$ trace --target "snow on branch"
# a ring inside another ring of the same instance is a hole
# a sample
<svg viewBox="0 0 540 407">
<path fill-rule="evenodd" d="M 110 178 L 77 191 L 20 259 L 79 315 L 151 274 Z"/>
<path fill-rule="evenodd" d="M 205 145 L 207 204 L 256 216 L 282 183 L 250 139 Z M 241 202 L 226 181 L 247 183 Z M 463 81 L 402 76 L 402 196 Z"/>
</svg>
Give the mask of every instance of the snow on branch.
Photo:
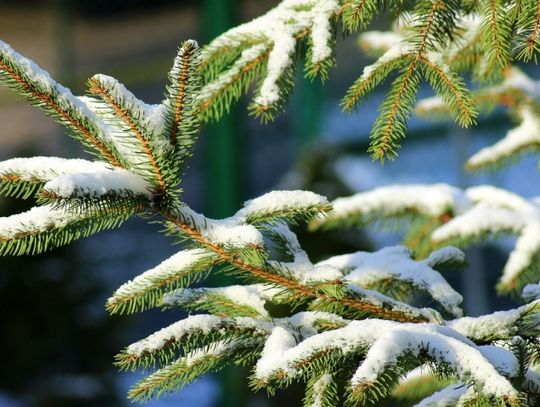
<svg viewBox="0 0 540 407">
<path fill-rule="evenodd" d="M 245 222 L 251 224 L 285 219 L 289 221 L 297 219 L 307 220 L 318 214 L 323 214 L 331 209 L 327 199 L 322 196 L 309 191 L 272 191 L 261 196 L 246 202 L 243 207 L 235 216 L 239 218 L 245 218 Z"/>
<path fill-rule="evenodd" d="M 108 195 L 126 196 L 141 195 L 150 198 L 152 188 L 150 184 L 140 177 L 124 169 L 94 169 L 94 171 L 88 172 L 76 172 L 69 174 L 61 175 L 50 180 L 43 186 L 43 192 L 61 198 L 85 197 L 98 198 Z"/>
<path fill-rule="evenodd" d="M 175 211 L 173 216 L 179 218 L 190 228 L 197 231 L 201 236 L 218 245 L 240 248 L 249 247 L 255 248 L 264 246 L 263 237 L 260 231 L 252 224 L 271 223 L 285 220 L 292 221 L 311 218 L 315 215 L 328 211 L 330 207 L 326 198 L 308 191 L 274 191 L 246 202 L 244 207 L 231 217 L 218 220 L 207 218 L 185 206 Z"/>
<path fill-rule="evenodd" d="M 535 300 L 540 299 L 540 285 L 539 283 L 535 283 L 533 284 L 528 284 L 524 287 L 522 291 L 522 295 L 521 295 L 524 300 L 528 302 L 531 302 Z"/>
<path fill-rule="evenodd" d="M 468 387 L 463 383 L 455 383 L 457 384 L 452 384 L 436 392 L 415 405 L 414 407 L 432 407 L 457 406 L 464 396 L 474 393 L 473 389 Z"/>
<path fill-rule="evenodd" d="M 106 307 L 112 313 L 132 313 L 159 305 L 163 300 L 164 293 L 177 288 L 184 287 L 208 275 L 211 266 L 217 263 L 217 255 L 203 249 L 195 249 L 191 250 L 182 250 L 164 261 L 155 267 L 141 274 L 119 287 L 107 301 Z"/>
<path fill-rule="evenodd" d="M 120 211 L 103 214 L 89 211 L 83 214 L 70 211 L 50 205 L 42 205 L 22 213 L 0 218 L 0 255 L 13 255 L 36 254 L 70 243 L 75 240 L 103 230 L 117 227 L 133 214 L 129 211 Z"/>
<path fill-rule="evenodd" d="M 181 307 L 192 310 L 206 311 L 211 313 L 235 317 L 239 316 L 252 317 L 262 319 L 268 319 L 271 317 L 265 307 L 267 301 L 271 302 L 274 297 L 279 295 L 281 290 L 271 286 L 262 284 L 253 284 L 249 285 L 233 285 L 224 287 L 208 288 L 179 289 L 165 294 L 162 305 L 168 308 L 173 307 Z"/>
<path fill-rule="evenodd" d="M 106 108 L 110 109 L 107 114 L 115 115 L 119 114 L 129 115 L 123 118 L 129 131 L 138 131 L 142 133 L 151 135 L 159 140 L 163 135 L 164 119 L 162 109 L 162 105 L 150 105 L 139 99 L 121 83 L 116 78 L 103 74 L 96 74 L 89 79 L 88 84 L 90 93 L 103 99 L 108 105 L 103 104 L 101 108 Z"/>
<path fill-rule="evenodd" d="M 102 171 L 108 169 L 113 170 L 111 166 L 101 162 L 96 162 L 80 159 L 66 159 L 54 157 L 32 157 L 30 158 L 15 158 L 0 162 L 0 194 L 6 196 L 11 196 L 27 198 L 41 190 L 44 184 L 59 176 L 79 172 L 89 173 Z"/>
<path fill-rule="evenodd" d="M 508 131 L 504 138 L 493 145 L 482 149 L 469 158 L 467 165 L 469 168 L 476 169 L 499 163 L 504 161 L 527 150 L 536 149 L 540 146 L 540 116 L 537 111 L 525 106 L 516 109 L 516 114 L 519 118 L 520 122 L 518 126 Z"/>
<path fill-rule="evenodd" d="M 405 39 L 401 33 L 393 31 L 367 31 L 360 34 L 358 42 L 363 51 L 372 56 L 380 57 L 382 55 L 387 51 L 393 48 Z"/>
<path fill-rule="evenodd" d="M 122 355 L 128 361 L 132 362 L 131 358 L 138 358 L 161 351 L 174 343 L 178 343 L 187 337 L 196 334 L 208 336 L 213 333 L 220 335 L 227 335 L 224 328 L 235 329 L 242 329 L 244 328 L 256 330 L 260 335 L 267 335 L 270 325 L 251 318 L 224 318 L 205 314 L 191 316 L 170 325 L 139 341 L 134 343 L 128 347 Z"/>
<path fill-rule="evenodd" d="M 392 292 L 403 290 L 403 285 L 410 285 L 415 289 L 427 293 L 435 301 L 440 304 L 445 311 L 451 315 L 456 316 L 463 315 L 459 305 L 462 301 L 461 295 L 456 292 L 437 271 L 433 270 L 430 266 L 432 262 L 443 259 L 435 254 L 431 257 L 422 261 L 415 261 L 411 258 L 412 254 L 411 250 L 401 246 L 383 248 L 376 253 L 358 252 L 352 254 L 336 256 L 326 260 L 320 264 L 330 265 L 344 271 L 344 280 L 351 284 L 370 289 L 376 289 L 381 292 L 392 296 Z M 449 248 L 444 252 L 444 259 L 463 258 L 463 253 L 457 249 Z"/>
<path fill-rule="evenodd" d="M 475 170 L 489 168 L 503 164 L 527 151 L 538 149 L 540 144 L 540 106 L 538 101 L 540 95 L 538 83 L 530 78 L 517 67 L 513 67 L 505 71 L 505 76 L 503 81 L 494 85 L 482 87 L 473 94 L 475 104 L 488 111 L 493 110 L 497 105 L 507 107 L 512 115 L 518 120 L 518 125 L 507 132 L 501 140 L 491 146 L 485 147 L 470 157 L 466 164 L 468 169 Z M 445 116 L 448 112 L 448 104 L 438 97 L 433 97 L 419 101 L 415 110 L 421 115 L 432 117 Z"/>
<path fill-rule="evenodd" d="M 463 191 L 444 184 L 432 185 L 398 185 L 379 188 L 344 198 L 339 198 L 332 202 L 334 209 L 328 216 L 315 218 L 310 225 L 313 229 L 330 229 L 358 225 L 364 225 L 382 218 L 397 218 L 434 217 L 441 223 L 433 231 L 429 230 L 430 250 L 446 245 L 462 246 L 504 234 L 518 235 L 518 239 L 505 267 L 497 289 L 502 293 L 520 291 L 525 284 L 537 281 L 535 266 L 540 250 L 540 210 L 537 198 L 527 200 L 508 191 L 488 186 L 472 187 Z"/>
<path fill-rule="evenodd" d="M 107 126 L 90 110 L 86 104 L 76 97 L 66 88 L 55 82 L 48 73 L 43 70 L 32 61 L 24 57 L 15 51 L 7 44 L 0 40 L 0 80 L 16 92 L 26 97 L 30 103 L 39 107 L 61 124 L 68 128 L 77 140 L 96 154 L 115 166 L 123 167 L 124 163 L 118 151 L 117 140 L 113 139 Z"/>
<path fill-rule="evenodd" d="M 286 329 L 277 325 L 268 338 L 255 368 L 254 379 L 258 386 L 275 385 L 307 376 L 312 369 L 331 371 L 344 363 L 362 357 L 363 361 L 353 375 L 350 383 L 352 387 L 351 400 L 360 401 L 368 393 L 384 394 L 391 386 L 388 380 L 397 381 L 398 375 L 430 361 L 435 363 L 434 368 L 443 364 L 460 378 L 494 398 L 515 400 L 519 394 L 504 375 L 509 373 L 509 369 L 494 365 L 489 359 L 494 353 L 477 347 L 470 341 L 451 329 L 430 324 L 401 324 L 389 321 L 369 320 L 351 321 L 345 327 L 313 335 L 302 340 Z M 498 352 L 508 357 L 506 351 L 501 348 Z M 385 385 L 379 381 L 384 373 Z M 337 359 L 340 365 L 333 365 Z M 405 358 L 408 363 L 401 363 Z M 390 376 L 396 372 L 397 376 Z"/>
<path fill-rule="evenodd" d="M 97 98 L 83 98 L 90 108 L 106 123 L 115 131 L 115 138 L 119 140 L 121 152 L 129 164 L 129 169 L 154 184 L 156 189 L 165 193 L 167 180 L 171 183 L 170 187 L 174 186 L 176 178 L 170 176 L 168 180 L 162 168 L 163 164 L 159 158 L 167 155 L 173 148 L 168 139 L 163 137 L 164 127 L 163 108 L 154 106 L 148 106 L 139 100 L 119 82 L 114 78 L 99 74 L 94 76 L 88 81 L 89 91 Z"/>
<path fill-rule="evenodd" d="M 186 205 L 176 210 L 173 215 L 187 225 L 189 229 L 194 230 L 209 242 L 218 246 L 233 248 L 245 248 L 249 247 L 256 248 L 262 248 L 264 245 L 263 235 L 252 225 L 243 224 L 242 219 L 234 217 L 217 220 L 208 218 L 194 211 Z"/>
<path fill-rule="evenodd" d="M 345 226 L 364 225 L 380 219 L 399 217 L 405 215 L 423 214 L 430 216 L 440 216 L 453 211 L 461 212 L 467 207 L 468 201 L 461 190 L 445 184 L 437 184 L 427 185 L 420 184 L 416 185 L 397 185 L 377 188 L 373 190 L 356 194 L 350 197 L 338 198 L 332 202 L 333 210 L 330 214 L 315 218 L 310 224 L 311 229 L 327 229 Z"/>
<path fill-rule="evenodd" d="M 182 375 L 187 374 L 186 368 L 195 368 L 197 364 L 215 360 L 217 348 L 219 353 L 228 356 L 219 360 L 221 366 L 235 361 L 235 357 L 252 359 L 258 356 L 263 344 L 269 340 L 272 332 L 280 329 L 300 335 L 315 335 L 320 331 L 318 324 L 332 322 L 343 324 L 343 320 L 337 316 L 325 313 L 300 313 L 287 318 L 275 319 L 271 322 L 245 317 L 227 318 L 210 315 L 195 315 L 177 322 L 129 346 L 117 356 L 117 364 L 124 369 L 142 368 L 163 366 L 153 374 L 137 383 L 130 392 L 130 397 L 135 399 L 146 398 L 163 387 L 166 390 L 171 391 L 197 378 L 198 374 L 186 380 L 175 378 L 173 372 Z M 210 363 L 205 371 L 214 370 L 216 366 Z M 153 386 L 147 387 L 147 382 L 159 379 Z M 165 381 L 170 383 L 165 387 L 161 386 Z M 183 369 L 178 370 L 179 363 Z"/>
<path fill-rule="evenodd" d="M 535 276 L 534 269 L 540 250 L 540 209 L 535 199 L 527 201 L 511 193 L 491 187 L 473 187 L 465 191 L 474 205 L 470 209 L 460 214 L 436 230 L 432 235 L 432 239 L 439 244 L 457 244 L 462 245 L 474 241 L 482 240 L 490 236 L 502 234 L 518 234 L 518 240 L 504 268 L 502 276 L 497 287 L 500 292 L 505 293 L 520 290 L 526 283 L 534 282 Z"/>
<path fill-rule="evenodd" d="M 239 339 L 232 342 L 217 341 L 194 351 L 189 352 L 175 361 L 149 375 L 134 385 L 128 393 L 128 398 L 134 401 L 146 401 L 157 394 L 158 396 L 165 392 L 176 391 L 207 373 L 218 371 L 232 361 L 239 363 L 249 357 L 252 350 L 254 340 L 248 341 Z"/>
<path fill-rule="evenodd" d="M 309 287 L 316 292 L 323 293 L 325 298 L 315 295 L 310 306 L 316 309 L 339 313 L 350 317 L 362 315 L 382 316 L 387 311 L 402 314 L 405 319 L 411 318 L 426 321 L 437 321 L 441 319 L 437 311 L 427 308 L 419 308 L 409 304 L 411 297 L 403 294 L 407 285 L 419 291 L 424 291 L 432 295 L 434 300 L 440 302 L 446 312 L 462 315 L 458 305 L 462 298 L 448 285 L 444 287 L 450 291 L 441 293 L 443 282 L 442 277 L 427 265 L 432 259 L 417 263 L 410 259 L 411 252 L 402 247 L 388 248 L 375 253 L 362 252 L 338 256 L 313 264 L 304 251 L 300 249 L 296 236 L 282 225 L 278 225 L 279 233 L 287 232 L 284 243 L 289 250 L 293 261 L 281 261 L 269 260 L 270 269 L 277 274 L 291 278 L 298 284 Z M 390 262 L 386 262 L 386 255 L 395 255 Z M 308 301 L 310 297 L 304 297 L 303 302 Z M 439 257 L 441 261 L 443 256 L 452 257 L 447 254 Z M 381 273 L 380 279 L 375 275 Z M 420 274 L 413 277 L 415 272 Z M 437 284 L 442 284 L 437 289 Z M 440 293 L 445 298 L 439 297 Z M 463 254 L 456 256 L 461 258 Z"/>
<path fill-rule="evenodd" d="M 497 340 L 509 340 L 515 336 L 530 337 L 537 337 L 540 333 L 540 301 L 535 300 L 530 303 L 515 309 L 497 312 L 477 317 L 462 317 L 446 322 L 446 325 L 475 341 L 481 343 L 485 343 Z"/>
<path fill-rule="evenodd" d="M 331 44 L 334 37 L 331 19 L 340 11 L 341 6 L 339 0 L 284 0 L 273 9 L 264 15 L 230 30 L 218 37 L 203 50 L 203 59 L 211 66 L 207 69 L 219 71 L 219 77 L 203 87 L 201 97 L 203 105 L 210 109 L 214 103 L 204 101 L 224 97 L 227 93 L 227 88 L 237 81 L 244 79 L 243 75 L 250 72 L 257 65 L 265 65 L 262 81 L 252 107 L 257 115 L 271 116 L 272 112 L 281 107 L 290 85 L 295 53 L 299 40 L 308 37 L 310 59 L 307 63 L 308 69 L 314 73 L 321 71 L 326 72 L 329 67 L 333 65 Z M 211 67 L 214 58 L 225 52 L 233 52 L 240 50 L 239 57 L 231 67 L 221 66 Z M 232 98 L 237 99 L 240 92 L 232 92 Z M 211 115 L 221 115 L 215 109 Z"/>
</svg>

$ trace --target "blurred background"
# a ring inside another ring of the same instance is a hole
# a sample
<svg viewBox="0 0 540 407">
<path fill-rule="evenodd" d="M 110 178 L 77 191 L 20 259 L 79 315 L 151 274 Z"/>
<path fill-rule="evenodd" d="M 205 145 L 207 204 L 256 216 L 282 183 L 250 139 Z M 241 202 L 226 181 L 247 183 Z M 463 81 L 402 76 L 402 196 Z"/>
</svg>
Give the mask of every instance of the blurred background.
<svg viewBox="0 0 540 407">
<path fill-rule="evenodd" d="M 360 52 L 354 36 L 338 41 L 337 65 L 325 87 L 300 78 L 286 112 L 273 123 L 263 126 L 246 114 L 246 98 L 216 125 L 205 126 L 184 184 L 186 203 L 212 217 L 230 216 L 244 201 L 272 189 L 310 189 L 332 198 L 391 183 L 421 183 L 446 182 L 461 187 L 484 183 L 505 187 L 528 197 L 538 194 L 537 158 L 530 157 L 500 172 L 478 175 L 462 172 L 463 162 L 471 153 L 503 136 L 510 124 L 504 115 L 481 117 L 477 130 L 460 130 L 452 124 L 436 124 L 412 118 L 409 135 L 397 161 L 381 166 L 366 155 L 369 131 L 385 88 L 377 90 L 356 114 L 346 116 L 340 113 L 339 99 L 369 61 Z M 0 373 L 0 407 L 53 406 L 124 406 L 126 391 L 141 375 L 117 372 L 112 363 L 117 350 L 184 316 L 181 312 L 148 312 L 127 317 L 109 316 L 104 310 L 105 299 L 123 282 L 152 267 L 177 250 L 170 241 L 158 233 L 158 227 L 136 218 L 119 230 L 106 232 L 38 257 L 0 258 L 0 348 L 3 352 Z M 76 94 L 83 94 L 86 79 L 97 72 L 115 76 L 145 102 L 160 103 L 166 76 L 180 42 L 191 37 L 204 44 L 231 26 L 258 16 L 277 4 L 278 0 L 131 0 L 0 0 L 0 38 L 36 62 Z M 0 86 L 0 159 L 49 154 L 62 157 L 84 156 L 78 144 L 67 137 L 54 122 Z M 299 405 L 302 394 L 300 386 L 269 400 L 265 394 L 253 395 L 248 390 L 245 371 L 227 370 L 224 375 L 205 377 L 179 393 L 149 402 L 148 406 L 179 406 L 186 407 Z M 465 312 L 475 315 L 512 306 L 509 300 L 494 298 L 493 287 L 513 243 L 512 239 L 468 249 L 469 269 L 446 277 L 465 295 Z M 299 229 L 300 237 L 314 260 L 346 251 L 375 248 L 399 242 L 400 233 L 365 230 L 310 235 Z M 0 212 L 3 217 L 29 208 L 33 203 L 1 199 Z M 376 21 L 374 29 L 387 28 L 387 21 Z M 428 89 L 423 89 L 420 96 L 430 96 Z"/>
</svg>

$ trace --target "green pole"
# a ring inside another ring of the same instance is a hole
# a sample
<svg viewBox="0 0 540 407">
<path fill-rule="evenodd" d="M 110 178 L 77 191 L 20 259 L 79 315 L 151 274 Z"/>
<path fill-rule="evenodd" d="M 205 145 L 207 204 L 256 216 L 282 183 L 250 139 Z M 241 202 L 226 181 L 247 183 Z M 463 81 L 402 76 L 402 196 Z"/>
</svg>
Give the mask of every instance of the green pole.
<svg viewBox="0 0 540 407">
<path fill-rule="evenodd" d="M 318 77 L 311 81 L 302 77 L 301 70 L 296 79 L 296 86 L 292 98 L 292 127 L 293 133 L 296 139 L 296 148 L 298 153 L 303 152 L 306 148 L 310 146 L 320 133 L 321 127 L 321 117 L 323 112 L 324 102 L 324 87 Z"/>
<path fill-rule="evenodd" d="M 232 215 L 239 207 L 243 201 L 244 173 L 241 163 L 242 154 L 241 149 L 242 141 L 240 137 L 238 114 L 238 109 L 233 105 L 230 112 L 226 114 L 216 123 L 207 124 L 203 135 L 206 147 L 205 156 L 206 184 L 206 209 L 209 216 L 219 218 Z M 235 0 L 204 0 L 203 7 L 203 16 L 204 38 L 206 43 L 231 27 L 234 23 Z"/>
<path fill-rule="evenodd" d="M 211 217 L 220 218 L 232 215 L 240 206 L 244 198 L 245 173 L 242 167 L 242 142 L 239 129 L 238 110 L 235 106 L 231 106 L 230 112 L 225 114 L 217 123 L 208 123 L 205 127 L 203 134 L 205 149 L 204 153 L 206 213 Z M 236 0 L 203 0 L 203 37 L 205 44 L 233 26 Z M 247 405 L 247 382 L 245 372 L 241 372 L 238 368 L 228 367 L 220 373 L 221 380 L 222 396 L 218 404 L 221 407 L 241 407 Z M 222 286 L 230 283 L 229 278 L 219 274 L 214 280 L 215 284 Z"/>
</svg>

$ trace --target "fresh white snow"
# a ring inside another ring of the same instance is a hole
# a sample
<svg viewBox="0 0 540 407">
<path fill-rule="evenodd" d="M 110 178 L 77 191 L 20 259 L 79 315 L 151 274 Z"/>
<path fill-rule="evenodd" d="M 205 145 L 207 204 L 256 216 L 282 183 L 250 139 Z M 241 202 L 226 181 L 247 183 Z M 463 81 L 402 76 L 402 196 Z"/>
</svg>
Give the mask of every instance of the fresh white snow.
<svg viewBox="0 0 540 407">
<path fill-rule="evenodd" d="M 118 169 L 105 169 L 95 170 L 91 172 L 80 172 L 62 175 L 52 179 L 45 184 L 44 190 L 53 193 L 59 197 L 68 198 L 80 196 L 99 197 L 109 195 L 125 196 L 134 195 L 144 195 L 150 198 L 152 187 L 150 184 L 138 175 L 124 169 L 116 168 Z"/>
</svg>

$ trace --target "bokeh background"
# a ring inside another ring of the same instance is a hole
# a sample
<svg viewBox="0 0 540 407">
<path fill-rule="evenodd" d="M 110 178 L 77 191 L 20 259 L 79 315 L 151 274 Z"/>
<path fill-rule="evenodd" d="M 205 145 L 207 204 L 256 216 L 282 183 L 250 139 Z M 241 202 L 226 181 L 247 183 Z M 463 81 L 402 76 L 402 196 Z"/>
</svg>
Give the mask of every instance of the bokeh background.
<svg viewBox="0 0 540 407">
<path fill-rule="evenodd" d="M 247 115 L 245 99 L 217 124 L 205 126 L 184 182 L 185 200 L 195 209 L 215 218 L 231 215 L 245 200 L 272 189 L 310 189 L 332 198 L 390 183 L 420 183 L 445 182 L 461 187 L 484 183 L 505 187 L 529 197 L 538 194 L 537 158 L 530 157 L 498 173 L 475 175 L 462 171 L 463 163 L 471 153 L 501 137 L 511 124 L 500 114 L 480 118 L 477 130 L 462 130 L 449 123 L 436 124 L 412 118 L 409 134 L 398 160 L 381 167 L 365 154 L 371 125 L 385 89 L 378 89 L 356 114 L 345 116 L 339 110 L 339 99 L 369 61 L 360 52 L 354 36 L 338 41 L 337 64 L 326 86 L 298 78 L 296 90 L 283 115 L 265 127 Z M 0 407 L 53 406 L 124 406 L 126 391 L 141 375 L 117 372 L 112 363 L 115 353 L 122 347 L 183 316 L 182 312 L 148 312 L 127 317 L 109 316 L 103 306 L 108 295 L 123 282 L 158 263 L 178 249 L 159 233 L 157 227 L 136 218 L 119 230 L 109 231 L 40 256 L 0 259 L 0 348 L 3 356 L 0 371 Z M 0 0 L 0 38 L 36 62 L 77 94 L 84 93 L 85 79 L 98 72 L 115 76 L 139 97 L 150 103 L 161 102 L 167 72 L 180 42 L 191 37 L 204 44 L 230 26 L 246 21 L 270 9 L 278 0 L 130 0 Z M 65 135 L 56 124 L 6 89 L 0 86 L 0 159 L 39 155 L 84 156 L 80 147 Z M 179 406 L 183 407 L 300 405 L 301 387 L 278 395 L 275 399 L 249 394 L 244 371 L 228 370 L 222 375 L 205 377 L 180 393 L 149 402 L 148 406 Z M 505 240 L 468 249 L 468 270 L 447 277 L 465 295 L 466 312 L 475 315 L 512 306 L 510 300 L 495 298 L 492 289 L 513 241 Z M 399 242 L 400 233 L 360 230 L 312 235 L 298 231 L 313 259 L 352 250 L 369 249 Z M 0 199 L 0 213 L 4 216 L 25 210 L 33 203 Z M 389 24 L 381 19 L 373 27 L 383 29 Z M 429 90 L 423 89 L 420 96 L 429 96 Z M 535 68 L 525 67 L 534 77 Z"/>
</svg>

